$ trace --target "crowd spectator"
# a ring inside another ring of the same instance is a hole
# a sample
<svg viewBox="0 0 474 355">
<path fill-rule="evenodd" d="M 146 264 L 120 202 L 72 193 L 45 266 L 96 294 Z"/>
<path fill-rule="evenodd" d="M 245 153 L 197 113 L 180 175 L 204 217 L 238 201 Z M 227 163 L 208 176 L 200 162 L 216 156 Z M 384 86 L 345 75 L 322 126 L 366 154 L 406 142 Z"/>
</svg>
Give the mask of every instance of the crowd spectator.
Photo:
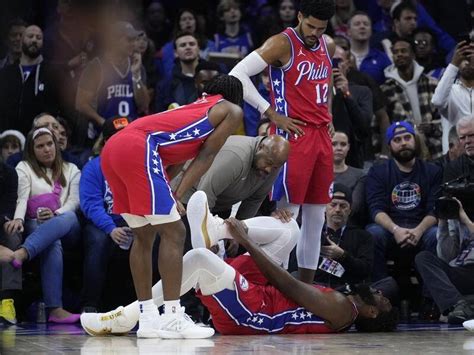
<svg viewBox="0 0 474 355">
<path fill-rule="evenodd" d="M 349 219 L 351 225 L 364 227 L 365 220 L 363 217 L 365 210 L 365 181 L 366 175 L 364 171 L 362 170 L 346 164 L 346 158 L 351 148 L 347 134 L 343 132 L 336 131 L 332 139 L 334 170 L 334 181 L 348 187 L 352 193 L 351 198 L 351 212 Z"/>
<path fill-rule="evenodd" d="M 436 88 L 431 100 L 432 104 L 439 109 L 441 114 L 453 125 L 456 125 L 459 119 L 463 117 L 474 113 L 474 80 L 474 44 L 464 42 L 460 42 L 456 47 L 451 63 L 447 67 L 443 75 Z"/>
<path fill-rule="evenodd" d="M 463 154 L 457 159 L 446 165 L 444 170 L 443 177 L 444 183 L 458 179 L 466 179 L 469 181 L 474 181 L 474 164 L 473 160 L 474 156 L 474 115 L 466 116 L 460 119 L 456 125 L 456 127 L 460 143 L 463 147 Z M 470 217 L 474 216 L 474 204 L 468 203 L 464 204 L 464 208 Z"/>
<path fill-rule="evenodd" d="M 204 59 L 208 59 L 208 53 L 215 50 L 215 43 L 206 37 L 205 30 L 197 19 L 197 15 L 192 9 L 180 9 L 177 15 L 175 21 L 173 33 L 173 39 L 162 46 L 161 53 L 161 60 L 158 65 L 159 69 L 159 76 L 161 80 L 168 80 L 173 70 L 175 58 L 175 38 L 178 33 L 185 32 L 192 34 L 198 41 L 200 58 Z"/>
<path fill-rule="evenodd" d="M 280 31 L 288 27 L 295 27 L 297 24 L 297 8 L 296 4 L 294 0 L 280 0 L 278 6 L 278 11 L 280 23 Z"/>
<path fill-rule="evenodd" d="M 32 127 L 33 130 L 37 128 L 45 127 L 49 129 L 54 135 L 58 143 L 60 150 L 62 158 L 65 162 L 68 162 L 74 164 L 78 167 L 82 166 L 80 160 L 70 152 L 67 148 L 67 144 L 68 140 L 66 127 L 63 125 L 66 125 L 65 120 L 60 120 L 63 122 L 61 125 L 57 118 L 46 112 L 42 112 L 36 116 L 33 120 Z M 23 159 L 23 152 L 19 152 L 11 155 L 7 160 L 7 164 L 15 168 L 19 162 Z M 64 134 L 65 131 L 66 137 Z"/>
<path fill-rule="evenodd" d="M 0 69 L 1 69 L 9 65 L 18 63 L 20 59 L 22 52 L 22 36 L 24 31 L 26 27 L 26 23 L 21 19 L 17 18 L 10 21 L 8 25 L 5 41 L 7 47 L 7 51 L 4 57 L 0 59 Z"/>
<path fill-rule="evenodd" d="M 58 109 L 58 105 L 57 94 L 55 84 L 52 80 L 52 74 L 51 67 L 47 64 L 43 62 L 42 50 L 43 46 L 43 34 L 41 29 L 35 25 L 31 25 L 26 28 L 23 34 L 22 41 L 22 52 L 19 65 L 11 65 L 6 67 L 0 71 L 0 111 L 2 114 L 2 119 L 0 125 L 0 131 L 7 129 L 15 129 L 26 135 L 30 128 L 33 118 L 38 114 L 45 111 L 56 113 Z"/>
<path fill-rule="evenodd" d="M 340 183 L 335 183 L 333 189 L 333 195 L 331 200 L 326 207 L 326 222 L 322 232 L 320 265 L 314 280 L 317 284 L 322 284 L 332 288 L 337 288 L 347 283 L 352 285 L 360 283 L 365 283 L 369 282 L 372 268 L 373 256 L 373 247 L 374 243 L 371 235 L 366 231 L 355 227 L 348 224 L 348 220 L 351 213 L 352 193 L 348 187 Z"/>
<path fill-rule="evenodd" d="M 198 41 L 195 36 L 187 32 L 182 32 L 177 34 L 174 41 L 175 45 L 176 58 L 172 76 L 167 80 L 160 83 L 156 98 L 156 110 L 163 111 L 168 109 L 170 104 L 185 105 L 197 100 L 197 92 L 194 80 L 195 70 L 200 61 Z"/>
<path fill-rule="evenodd" d="M 97 136 L 106 120 L 116 116 L 126 117 L 132 120 L 136 119 L 140 112 L 148 111 L 149 99 L 146 84 L 141 76 L 142 64 L 141 55 L 135 52 L 135 41 L 139 33 L 129 22 L 120 21 L 113 24 L 108 39 L 107 48 L 102 55 L 93 59 L 85 69 L 78 85 L 76 101 L 76 108 L 89 122 L 88 138 L 92 140 Z"/>
<path fill-rule="evenodd" d="M 437 255 L 427 251 L 420 252 L 415 259 L 417 269 L 423 279 L 425 287 L 441 312 L 448 316 L 448 323 L 455 324 L 461 324 L 466 321 L 474 318 L 474 301 L 463 296 L 474 294 L 474 255 L 472 251 L 474 247 L 471 236 L 474 232 L 474 224 L 464 210 L 460 201 L 456 199 L 459 204 L 459 214 L 458 218 L 447 220 L 439 217 L 437 239 Z"/>
<path fill-rule="evenodd" d="M 439 80 L 444 72 L 445 65 L 438 52 L 436 38 L 434 34 L 430 29 L 424 28 L 419 28 L 414 31 L 413 36 L 415 47 L 415 56 L 416 62 L 420 64 L 424 69 L 424 73 L 430 77 Z"/>
<path fill-rule="evenodd" d="M 153 103 L 153 99 L 155 96 L 155 88 L 157 84 L 158 80 L 157 74 L 155 66 L 155 55 L 156 49 L 154 44 L 152 40 L 148 38 L 146 31 L 139 31 L 136 41 L 136 46 L 135 51 L 141 55 L 142 62 L 142 66 L 141 75 L 148 89 L 148 96 L 150 99 L 150 104 Z"/>
<path fill-rule="evenodd" d="M 15 154 L 21 153 L 23 151 L 25 143 L 25 139 L 24 135 L 20 132 L 15 130 L 6 130 L 0 134 L 0 139 L 1 157 L 3 162 L 6 163 L 9 157 Z"/>
<path fill-rule="evenodd" d="M 334 34 L 346 37 L 348 36 L 348 22 L 352 15 L 356 10 L 354 5 L 353 0 L 340 0 L 336 2 L 336 11 L 335 15 L 331 18 L 330 23 Z"/>
<path fill-rule="evenodd" d="M 368 87 L 355 84 L 348 81 L 346 75 L 350 65 L 348 54 L 341 47 L 336 46 L 332 61 L 338 65 L 333 65 L 333 83 L 335 90 L 332 106 L 333 124 L 335 129 L 346 133 L 350 143 L 351 149 L 347 157 L 348 164 L 357 168 L 362 168 L 364 165 L 364 148 L 365 142 L 370 141 L 370 124 L 373 116 L 372 93 Z"/>
<path fill-rule="evenodd" d="M 381 88 L 386 97 L 387 105 L 387 110 L 392 122 L 405 120 L 416 126 L 424 143 L 425 143 L 429 151 L 429 158 L 433 160 L 439 158 L 442 154 L 442 133 L 441 118 L 437 109 L 430 103 L 437 85 L 437 80 L 423 74 L 423 69 L 415 60 L 415 52 L 413 42 L 405 38 L 397 38 L 392 41 L 393 45 L 392 48 L 394 64 L 385 69 L 385 75 L 387 79 Z"/>
<path fill-rule="evenodd" d="M 161 1 L 157 0 L 152 0 L 146 9 L 145 13 L 144 26 L 146 33 L 147 37 L 152 41 L 154 45 L 153 47 L 159 50 L 167 42 L 170 37 L 171 33 L 171 22 Z"/>
<path fill-rule="evenodd" d="M 389 58 L 393 59 L 392 46 L 394 45 L 393 40 L 397 38 L 410 38 L 411 40 L 414 31 L 417 27 L 417 14 L 416 7 L 409 1 L 404 1 L 397 5 L 392 12 L 392 18 L 393 20 L 392 29 L 388 31 L 379 33 L 373 37 L 373 45 L 378 46 L 383 49 Z"/>
<path fill-rule="evenodd" d="M 0 161 L 0 193 L 2 197 L 0 204 L 0 262 L 1 266 L 0 271 L 0 317 L 10 323 L 15 324 L 17 320 L 14 302 L 15 293 L 22 288 L 22 274 L 21 269 L 14 268 L 10 263 L 13 259 L 13 252 L 21 243 L 21 235 L 18 233 L 7 233 L 6 223 L 13 219 L 17 199 L 18 177 L 15 170 L 4 163 Z"/>
<path fill-rule="evenodd" d="M 386 257 L 389 253 L 393 255 L 401 249 L 418 251 L 425 250 L 435 253 L 436 243 L 436 219 L 433 214 L 434 201 L 439 197 L 442 176 L 441 169 L 435 165 L 419 159 L 415 156 L 415 130 L 409 122 L 394 122 L 387 131 L 386 139 L 389 145 L 392 158 L 381 164 L 373 166 L 368 172 L 366 182 L 366 198 L 371 218 L 374 223 L 370 224 L 366 228 L 372 235 L 374 239 L 374 264 L 372 276 L 375 282 L 387 276 Z M 404 258 L 395 258 L 396 267 L 399 261 L 410 264 L 405 254 Z"/>
<path fill-rule="evenodd" d="M 458 158 L 463 154 L 464 150 L 463 146 L 458 137 L 457 130 L 454 125 L 449 131 L 448 138 L 448 151 L 440 158 L 434 162 L 439 165 L 443 170 L 450 162 L 454 161 Z"/>
<path fill-rule="evenodd" d="M 240 23 L 242 16 L 239 3 L 234 0 L 220 0 L 220 1 L 217 7 L 217 14 L 218 18 L 221 22 L 223 27 L 214 35 L 215 49 L 217 52 L 232 53 L 237 54 L 241 59 L 253 50 L 253 43 L 250 32 L 246 31 Z"/>
<path fill-rule="evenodd" d="M 25 240 L 14 253 L 11 263 L 15 268 L 21 268 L 23 263 L 39 256 L 43 298 L 49 313 L 48 321 L 55 323 L 73 323 L 79 321 L 79 315 L 70 313 L 63 309 L 62 302 L 63 260 L 63 247 L 73 247 L 78 242 L 80 226 L 75 211 L 79 205 L 79 186 L 80 172 L 74 164 L 63 162 L 57 141 L 53 134 L 46 128 L 39 128 L 28 133 L 25 151 L 25 160 L 19 163 L 16 169 L 18 174 L 18 198 L 14 215 L 14 219 L 5 223 L 4 227 L 8 235 L 16 233 L 24 233 Z"/>
<path fill-rule="evenodd" d="M 382 151 L 385 153 L 386 145 L 383 145 L 383 137 L 390 123 L 390 122 L 385 105 L 385 98 L 378 84 L 372 76 L 357 69 L 351 50 L 351 42 L 346 37 L 338 36 L 334 36 L 334 40 L 336 45 L 343 49 L 348 59 L 349 66 L 346 75 L 349 82 L 367 87 L 371 90 L 372 96 L 372 108 L 374 115 L 370 125 L 371 127 L 370 141 L 366 142 L 364 160 L 373 160 L 373 155 Z"/>
<path fill-rule="evenodd" d="M 370 17 L 365 13 L 360 11 L 356 11 L 349 20 L 348 25 L 349 26 L 348 33 L 351 45 L 351 51 L 355 59 L 357 69 L 372 76 L 378 84 L 382 84 L 385 80 L 384 69 L 392 63 L 384 52 L 370 46 L 370 41 L 372 34 L 372 25 Z"/>
<path fill-rule="evenodd" d="M 84 258 L 82 304 L 83 312 L 97 312 L 105 283 L 109 259 L 114 246 L 126 245 L 130 237 L 131 231 L 121 216 L 112 213 L 113 205 L 113 197 L 107 182 L 104 177 L 100 164 L 100 155 L 87 162 L 83 169 L 81 176 L 79 190 L 81 210 L 87 220 L 83 230 Z M 106 121 L 102 134 L 103 144 L 114 134 L 128 125 L 127 118 L 117 118 Z"/>
</svg>

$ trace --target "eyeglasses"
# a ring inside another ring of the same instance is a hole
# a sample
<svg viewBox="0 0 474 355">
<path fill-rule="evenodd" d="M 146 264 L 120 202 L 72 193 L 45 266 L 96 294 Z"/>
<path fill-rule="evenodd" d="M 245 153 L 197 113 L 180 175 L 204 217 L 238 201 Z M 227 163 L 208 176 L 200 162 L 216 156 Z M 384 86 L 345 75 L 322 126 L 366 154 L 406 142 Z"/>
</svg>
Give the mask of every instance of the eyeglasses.
<svg viewBox="0 0 474 355">
<path fill-rule="evenodd" d="M 425 46 L 429 44 L 429 41 L 427 40 L 416 40 L 415 39 L 414 44 L 418 46 L 420 45 L 424 45 Z"/>
</svg>

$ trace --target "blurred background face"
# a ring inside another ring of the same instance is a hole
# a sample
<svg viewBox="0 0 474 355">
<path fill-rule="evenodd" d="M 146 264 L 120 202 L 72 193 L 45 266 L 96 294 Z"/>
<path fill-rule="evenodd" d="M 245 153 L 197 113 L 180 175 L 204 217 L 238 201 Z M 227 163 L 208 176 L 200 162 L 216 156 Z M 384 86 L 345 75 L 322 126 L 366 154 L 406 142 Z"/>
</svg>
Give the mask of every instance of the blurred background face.
<svg viewBox="0 0 474 355">
<path fill-rule="evenodd" d="M 35 26 L 28 26 L 23 33 L 22 42 L 22 52 L 29 57 L 34 59 L 38 57 L 41 53 L 43 45 L 43 35 L 42 31 L 39 27 Z"/>
<path fill-rule="evenodd" d="M 159 26 L 164 22 L 165 18 L 165 13 L 163 7 L 160 3 L 156 2 L 152 2 L 149 6 L 146 13 L 147 18 L 150 24 L 154 26 Z"/>
<path fill-rule="evenodd" d="M 232 6 L 225 10 L 224 10 L 222 18 L 225 23 L 232 24 L 237 23 L 240 21 L 241 17 L 241 13 L 240 9 L 236 6 Z"/>
<path fill-rule="evenodd" d="M 125 35 L 121 35 L 118 39 L 116 43 L 116 48 L 118 53 L 122 56 L 130 56 L 134 53 L 136 45 L 136 37 L 132 37 Z"/>
<path fill-rule="evenodd" d="M 280 3 L 279 9 L 279 13 L 280 19 L 284 22 L 291 22 L 295 20 L 296 16 L 296 10 L 294 6 L 294 3 L 290 0 L 285 0 Z"/>
<path fill-rule="evenodd" d="M 346 134 L 341 132 L 336 132 L 332 140 L 333 152 L 333 158 L 335 163 L 339 163 L 345 161 L 346 158 L 349 151 L 350 146 L 348 140 L 348 138 Z"/>
<path fill-rule="evenodd" d="M 17 153 L 21 151 L 21 147 L 19 142 L 15 137 L 12 139 L 7 139 L 2 142 L 1 152 L 3 161 L 6 162 L 7 159 L 12 155 Z"/>
<path fill-rule="evenodd" d="M 472 58 L 467 58 L 462 61 L 459 68 L 460 72 L 459 71 L 461 78 L 462 78 L 466 80 L 474 80 L 474 57 L 470 57 Z"/>
<path fill-rule="evenodd" d="M 350 8 L 351 4 L 352 4 L 352 0 L 336 0 L 335 2 L 337 10 L 338 9 L 345 9 Z"/>
<path fill-rule="evenodd" d="M 346 224 L 351 211 L 350 205 L 347 201 L 343 199 L 345 195 L 341 192 L 335 192 L 331 201 L 326 207 L 326 216 L 328 223 L 330 227 L 336 226 L 338 227 L 342 226 Z M 340 198 L 333 198 L 338 197 Z"/>
<path fill-rule="evenodd" d="M 197 41 L 194 37 L 190 35 L 186 35 L 179 38 L 175 40 L 176 48 L 176 55 L 182 62 L 186 63 L 193 62 L 198 57 L 199 53 L 199 49 Z"/>
<path fill-rule="evenodd" d="M 21 53 L 22 45 L 22 36 L 25 30 L 25 26 L 12 26 L 8 34 L 8 46 L 9 50 L 13 53 Z"/>
<path fill-rule="evenodd" d="M 471 125 L 459 127 L 457 131 L 458 133 L 460 143 L 462 144 L 465 152 L 469 157 L 474 157 L 474 124 L 469 124 Z"/>
<path fill-rule="evenodd" d="M 57 139 L 58 144 L 61 151 L 63 151 L 67 148 L 68 142 L 67 132 L 65 128 L 65 127 L 60 124 L 59 123 L 58 133 L 59 135 Z"/>
<path fill-rule="evenodd" d="M 57 120 L 52 116 L 48 115 L 44 115 L 37 120 L 35 128 L 41 127 L 45 127 L 49 129 L 55 136 L 58 140 L 60 136 L 59 126 L 60 128 L 60 126 Z"/>
<path fill-rule="evenodd" d="M 433 40 L 432 35 L 428 33 L 418 32 L 414 37 L 416 56 L 418 58 L 425 58 L 433 54 L 434 53 Z"/>
<path fill-rule="evenodd" d="M 56 157 L 56 150 L 54 142 L 52 136 L 49 134 L 43 134 L 39 136 L 34 140 L 34 153 L 37 160 L 40 164 L 46 167 L 51 167 Z"/>
<path fill-rule="evenodd" d="M 135 43 L 135 51 L 143 55 L 146 51 L 148 47 L 148 38 L 145 32 L 142 32 L 141 34 L 137 36 Z"/>
<path fill-rule="evenodd" d="M 414 57 L 414 53 L 413 53 L 409 43 L 402 41 L 397 41 L 392 47 L 392 52 L 394 65 L 399 69 L 405 69 L 413 63 Z"/>
<path fill-rule="evenodd" d="M 348 33 L 351 39 L 357 41 L 366 41 L 370 39 L 372 33 L 371 26 L 371 22 L 369 18 L 365 15 L 357 15 L 352 18 L 349 23 L 349 31 Z"/>
<path fill-rule="evenodd" d="M 409 36 L 411 35 L 416 28 L 417 24 L 417 14 L 413 12 L 410 10 L 403 10 L 400 16 L 400 19 L 398 20 L 395 19 L 394 22 L 395 26 L 402 37 Z"/>
<path fill-rule="evenodd" d="M 193 14 L 189 12 L 185 11 L 180 17 L 179 22 L 179 28 L 183 31 L 191 33 L 195 33 L 196 31 L 196 20 Z"/>
</svg>

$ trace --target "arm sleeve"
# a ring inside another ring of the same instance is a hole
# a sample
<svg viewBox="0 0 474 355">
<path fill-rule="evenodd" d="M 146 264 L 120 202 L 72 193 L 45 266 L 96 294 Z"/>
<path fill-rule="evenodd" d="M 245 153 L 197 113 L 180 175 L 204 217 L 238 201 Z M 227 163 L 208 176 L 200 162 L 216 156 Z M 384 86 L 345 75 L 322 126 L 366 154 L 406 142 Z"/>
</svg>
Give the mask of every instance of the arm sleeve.
<svg viewBox="0 0 474 355">
<path fill-rule="evenodd" d="M 208 171 L 206 173 L 201 179 L 197 189 L 205 192 L 208 198 L 208 204 L 210 209 L 215 207 L 217 198 L 225 189 L 233 184 L 240 176 L 243 170 L 243 162 L 234 152 L 227 150 L 221 150 L 217 155 Z"/>
<path fill-rule="evenodd" d="M 241 205 L 240 205 L 236 215 L 236 219 L 243 220 L 250 218 L 255 217 L 263 201 L 270 191 L 274 181 L 277 175 L 273 175 L 270 179 L 270 176 L 265 182 L 253 195 L 246 199 L 242 201 Z"/>
<path fill-rule="evenodd" d="M 27 172 L 32 171 L 27 167 L 27 163 L 23 162 L 20 162 L 16 169 L 18 176 L 18 195 L 15 213 L 14 216 L 15 219 L 20 219 L 25 220 L 25 218 L 27 207 L 27 202 L 30 195 L 32 182 L 32 176 Z"/>
<path fill-rule="evenodd" d="M 388 213 L 387 195 L 385 191 L 386 182 L 384 180 L 379 174 L 379 170 L 383 166 L 375 166 L 370 169 L 366 179 L 366 198 L 371 218 L 375 221 L 375 217 L 379 212 L 383 212 Z"/>
<path fill-rule="evenodd" d="M 351 118 L 356 135 L 361 140 L 369 136 L 370 132 L 369 128 L 371 120 L 373 114 L 372 107 L 372 94 L 369 88 L 359 86 L 361 87 L 357 87 L 356 94 L 351 97 L 344 98 L 349 115 Z"/>
<path fill-rule="evenodd" d="M 90 220 L 93 224 L 107 234 L 110 234 L 116 226 L 112 217 L 105 210 L 103 197 L 104 195 L 104 180 L 100 170 L 100 166 L 95 162 L 91 160 L 84 168 L 81 175 L 79 191 L 80 197 L 80 206 L 86 218 Z"/>
<path fill-rule="evenodd" d="M 438 108 L 441 114 L 449 120 L 447 108 L 448 108 L 450 92 L 459 70 L 457 67 L 452 64 L 449 64 L 446 69 L 437 86 L 432 97 L 431 103 L 437 108 Z"/>
<path fill-rule="evenodd" d="M 357 248 L 356 255 L 352 255 L 346 251 L 346 257 L 339 262 L 346 270 L 350 270 L 350 272 L 353 276 L 357 276 L 363 279 L 367 279 L 370 278 L 373 262 L 373 252 L 374 254 L 373 240 L 372 236 L 367 232 L 363 230 L 357 230 L 353 232 L 357 234 Z"/>
<path fill-rule="evenodd" d="M 229 74 L 239 79 L 243 86 L 244 100 L 257 110 L 262 114 L 270 107 L 270 103 L 265 100 L 260 94 L 250 78 L 250 77 L 261 73 L 268 65 L 256 51 L 253 51 L 236 65 Z"/>
<path fill-rule="evenodd" d="M 1 184 L 3 184 L 2 189 L 3 190 L 2 201 L 0 204 L 0 227 L 1 229 L 6 221 L 6 217 L 10 219 L 13 217 L 15 210 L 17 200 L 18 186 L 18 177 L 16 171 L 12 168 L 5 165 L 3 168 L 4 170 L 5 177 Z"/>
<path fill-rule="evenodd" d="M 74 164 L 68 163 L 70 166 L 69 180 L 68 182 L 69 186 L 69 190 L 68 195 L 64 204 L 58 209 L 54 212 L 57 214 L 61 214 L 68 211 L 76 211 L 79 206 L 79 183 L 81 174 L 78 168 Z"/>
</svg>

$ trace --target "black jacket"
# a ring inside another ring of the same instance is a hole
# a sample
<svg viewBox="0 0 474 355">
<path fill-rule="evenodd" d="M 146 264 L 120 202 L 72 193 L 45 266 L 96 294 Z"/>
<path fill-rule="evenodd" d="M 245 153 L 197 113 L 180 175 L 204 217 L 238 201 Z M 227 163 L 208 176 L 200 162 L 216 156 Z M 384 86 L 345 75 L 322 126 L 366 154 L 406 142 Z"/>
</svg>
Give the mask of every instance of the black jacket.
<svg viewBox="0 0 474 355">
<path fill-rule="evenodd" d="M 21 66 L 18 64 L 9 65 L 0 71 L 0 111 L 2 115 L 0 126 L 0 131 L 7 129 L 13 129 L 18 130 L 26 136 L 31 127 L 32 122 L 35 116 L 42 112 L 48 112 L 54 115 L 59 113 L 58 97 L 55 84 L 52 79 L 52 71 L 50 66 L 42 62 L 31 73 L 23 83 Z"/>
<path fill-rule="evenodd" d="M 374 245 L 373 238 L 367 231 L 353 227 L 347 226 L 344 230 L 339 242 L 337 237 L 332 240 L 344 250 L 345 254 L 343 258 L 337 261 L 344 267 L 345 272 L 340 278 L 318 269 L 314 281 L 318 284 L 323 284 L 333 288 L 338 287 L 346 283 L 353 284 L 371 280 L 370 278 L 373 262 Z M 325 236 L 322 236 L 322 245 L 324 245 Z"/>
<path fill-rule="evenodd" d="M 3 231 L 3 226 L 8 219 L 12 219 L 15 212 L 17 199 L 18 177 L 15 169 L 8 166 L 4 163 L 0 161 L 0 197 L 1 195 L 0 204 L 0 227 Z"/>
</svg>

